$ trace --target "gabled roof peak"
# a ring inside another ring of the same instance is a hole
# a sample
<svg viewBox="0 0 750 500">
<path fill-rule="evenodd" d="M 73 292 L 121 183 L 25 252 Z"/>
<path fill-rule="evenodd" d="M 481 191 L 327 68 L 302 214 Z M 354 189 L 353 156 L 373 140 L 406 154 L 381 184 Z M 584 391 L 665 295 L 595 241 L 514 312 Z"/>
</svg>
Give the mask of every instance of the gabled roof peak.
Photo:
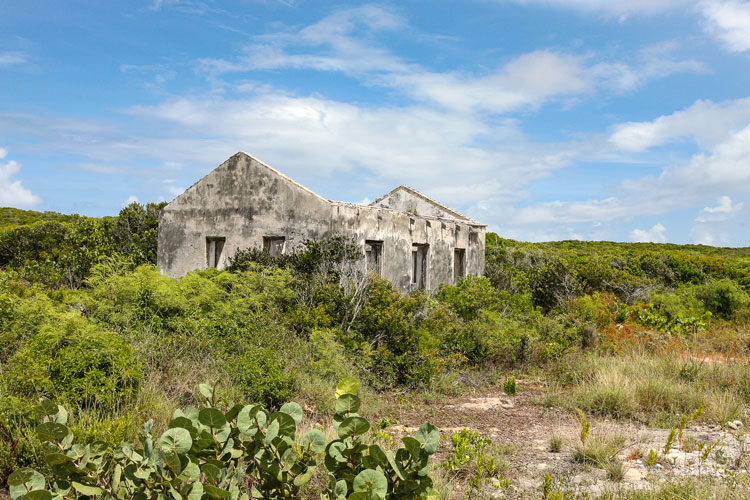
<svg viewBox="0 0 750 500">
<path fill-rule="evenodd" d="M 402 184 L 392 190 L 369 204 L 369 206 L 374 206 L 393 194 L 399 191 L 404 191 L 438 208 L 447 214 L 459 220 L 467 221 L 468 222 L 478 224 L 477 222 L 461 213 L 446 206 L 429 197 L 417 190 L 406 185 Z"/>
</svg>

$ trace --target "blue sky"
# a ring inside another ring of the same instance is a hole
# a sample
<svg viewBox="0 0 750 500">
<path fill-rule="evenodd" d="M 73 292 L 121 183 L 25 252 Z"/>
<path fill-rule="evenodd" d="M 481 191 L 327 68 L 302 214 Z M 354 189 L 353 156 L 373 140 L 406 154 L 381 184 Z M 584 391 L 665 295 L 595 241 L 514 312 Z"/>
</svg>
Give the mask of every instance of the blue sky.
<svg viewBox="0 0 750 500">
<path fill-rule="evenodd" d="M 503 236 L 522 240 L 595 239 L 750 246 L 750 2 L 738 0 L 503 0 L 343 3 L 294 0 L 264 1 L 153 0 L 141 2 L 0 1 L 0 206 L 111 216 L 129 201 L 170 200 L 237 151 L 246 151 L 330 199 L 361 202 L 374 199 L 400 184 L 407 184 L 483 222 Z"/>
</svg>

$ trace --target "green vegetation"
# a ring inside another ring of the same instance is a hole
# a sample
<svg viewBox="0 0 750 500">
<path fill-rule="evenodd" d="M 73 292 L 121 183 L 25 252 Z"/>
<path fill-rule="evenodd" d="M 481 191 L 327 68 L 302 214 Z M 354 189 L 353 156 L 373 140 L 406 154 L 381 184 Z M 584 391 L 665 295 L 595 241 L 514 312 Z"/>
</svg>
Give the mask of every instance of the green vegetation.
<svg viewBox="0 0 750 500">
<path fill-rule="evenodd" d="M 38 409 L 44 420 L 36 428 L 52 477 L 48 482 L 40 472 L 30 468 L 17 469 L 8 478 L 11 500 L 66 498 L 199 498 L 248 500 L 252 498 L 283 499 L 299 498 L 322 462 L 329 484 L 321 497 L 329 499 L 382 500 L 386 497 L 405 500 L 425 497 L 432 484 L 429 474 L 429 458 L 437 449 L 441 433 L 434 427 L 426 423 L 411 437 L 402 438 L 403 446 L 394 451 L 384 451 L 376 444 L 367 444 L 364 438 L 371 425 L 357 413 L 361 403 L 356 394 L 358 385 L 355 379 L 344 379 L 338 385 L 334 422 L 337 438 L 327 442 L 324 431 L 313 428 L 298 439 L 297 431 L 303 419 L 303 408 L 296 403 L 285 403 L 277 412 L 269 413 L 258 405 L 233 405 L 228 409 L 217 402 L 215 388 L 205 384 L 199 385 L 202 405 L 175 411 L 167 429 L 158 438 L 153 434 L 154 424 L 150 419 L 138 434 L 139 443 L 124 442 L 112 450 L 105 442 L 77 443 L 68 423 L 68 410 L 45 398 Z"/>
<path fill-rule="evenodd" d="M 89 275 L 93 266 L 113 256 L 123 256 L 133 266 L 149 263 L 156 264 L 156 243 L 159 210 L 166 204 L 151 203 L 144 206 L 135 202 L 121 210 L 118 217 L 93 218 L 74 215 L 69 216 L 48 212 L 43 213 L 7 208 L 0 209 L 0 267 L 15 271 L 19 278 L 53 288 L 67 287 L 78 288 L 82 286 Z"/>
<path fill-rule="evenodd" d="M 200 433 L 205 423 L 193 421 L 189 408 L 220 408 L 225 420 L 238 424 L 233 402 L 244 401 L 266 408 L 266 425 L 292 410 L 284 402 L 296 399 L 310 423 L 333 432 L 349 417 L 329 389 L 344 377 L 361 379 L 362 419 L 348 422 L 354 434 L 365 428 L 364 416 L 395 422 L 391 404 L 401 405 L 411 392 L 422 392 L 423 401 L 456 394 L 477 383 L 514 395 L 518 376 L 523 391 L 513 400 L 523 399 L 540 384 L 551 388 L 545 402 L 599 417 L 631 419 L 676 430 L 675 442 L 682 444 L 682 421 L 705 402 L 705 410 L 694 418 L 721 424 L 746 417 L 750 399 L 750 249 L 718 249 L 700 246 L 564 242 L 529 244 L 488 236 L 486 277 L 467 277 L 431 293 L 417 292 L 403 297 L 392 285 L 364 274 L 361 249 L 343 237 L 312 243 L 278 259 L 253 249 L 236 254 L 227 270 L 207 269 L 175 280 L 162 276 L 154 266 L 158 205 L 134 205 L 107 219 L 18 212 L 0 235 L 0 483 L 17 469 L 34 468 L 49 486 L 57 465 L 45 462 L 45 435 L 38 432 L 37 404 L 43 397 L 66 407 L 71 449 L 114 450 L 126 442 L 143 444 L 143 422 L 153 420 L 146 432 L 154 444 L 171 428 Z M 440 474 L 452 474 L 478 492 L 490 478 L 503 484 L 503 454 L 479 438 L 458 433 Z M 355 479 L 375 463 L 341 461 L 305 455 L 294 433 L 296 458 L 321 462 L 336 480 L 332 484 L 319 468 L 303 488 L 333 498 L 355 491 Z M 406 440 L 401 455 L 414 459 L 401 470 L 383 461 L 389 498 L 407 498 L 399 480 L 424 497 L 432 489 L 423 479 L 404 480 L 409 473 L 425 479 L 423 459 L 413 441 Z M 609 436 L 592 433 L 574 451 L 581 461 L 604 468 L 613 480 L 624 471 L 612 458 L 619 445 Z M 386 424 L 358 442 L 344 440 L 335 450 L 358 457 L 381 456 L 370 446 L 389 435 Z M 188 498 L 194 482 L 165 469 L 172 487 Z M 383 481 L 368 472 L 356 484 L 379 498 Z M 231 474 L 211 470 L 211 485 L 224 490 Z M 194 389 L 208 380 L 213 386 L 210 403 Z M 241 430 L 232 426 L 233 442 L 239 446 Z M 562 440 L 553 439 L 549 448 L 560 452 Z M 39 482 L 38 475 L 23 473 L 24 481 Z M 215 465 L 220 471 L 238 456 Z M 264 481 L 255 475 L 250 482 L 257 487 Z M 91 487 L 94 480 L 75 481 Z"/>
</svg>

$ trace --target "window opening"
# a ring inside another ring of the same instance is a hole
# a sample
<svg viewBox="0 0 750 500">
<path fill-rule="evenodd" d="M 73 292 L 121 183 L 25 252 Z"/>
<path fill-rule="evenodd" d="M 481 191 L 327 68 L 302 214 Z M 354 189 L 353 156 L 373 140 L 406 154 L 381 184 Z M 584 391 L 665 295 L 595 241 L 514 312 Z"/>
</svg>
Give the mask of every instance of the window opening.
<svg viewBox="0 0 750 500">
<path fill-rule="evenodd" d="M 455 248 L 454 251 L 454 264 L 453 268 L 454 274 L 454 283 L 457 283 L 459 279 L 463 278 L 465 275 L 465 249 Z"/>
<path fill-rule="evenodd" d="M 263 248 L 264 252 L 268 253 L 272 257 L 277 257 L 282 255 L 284 249 L 285 237 L 283 236 L 263 236 Z"/>
<path fill-rule="evenodd" d="M 416 285 L 418 289 L 426 289 L 427 273 L 427 257 L 428 245 L 424 244 L 414 244 L 412 247 L 412 284 Z"/>
<path fill-rule="evenodd" d="M 382 260 L 382 251 L 383 243 L 382 241 L 366 240 L 365 244 L 365 248 L 367 271 L 371 273 L 375 273 L 377 276 L 381 276 Z"/>
<path fill-rule="evenodd" d="M 226 237 L 206 237 L 206 261 L 207 267 L 217 268 L 219 264 Z"/>
</svg>

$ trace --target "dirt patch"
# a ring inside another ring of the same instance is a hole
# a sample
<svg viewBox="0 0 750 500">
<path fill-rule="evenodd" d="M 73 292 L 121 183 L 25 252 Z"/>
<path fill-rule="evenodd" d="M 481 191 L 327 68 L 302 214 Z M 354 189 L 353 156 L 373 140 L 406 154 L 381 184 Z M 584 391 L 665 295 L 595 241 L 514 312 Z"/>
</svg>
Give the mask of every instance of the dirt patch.
<svg viewBox="0 0 750 500">
<path fill-rule="evenodd" d="M 576 462 L 573 457 L 575 447 L 580 443 L 580 425 L 575 413 L 567 409 L 540 405 L 542 390 L 529 383 L 513 398 L 498 390 L 464 397 L 448 397 L 402 405 L 399 411 L 399 425 L 390 428 L 397 435 L 414 432 L 421 423 L 429 421 L 440 428 L 444 436 L 436 461 L 445 460 L 450 450 L 450 435 L 464 428 L 480 432 L 509 451 L 505 456 L 509 466 L 503 476 L 511 481 L 508 489 L 500 488 L 490 496 L 514 497 L 539 490 L 546 474 L 567 486 L 595 494 L 614 488 L 645 488 L 666 477 L 724 476 L 734 473 L 746 473 L 750 465 L 750 443 L 745 443 L 747 435 L 742 427 L 735 430 L 718 426 L 694 425 L 684 430 L 681 439 L 677 435 L 670 446 L 665 446 L 671 429 L 650 428 L 640 423 L 590 417 L 591 427 L 589 439 L 605 435 L 619 443 L 614 459 L 623 466 L 614 481 L 601 464 Z M 554 435 L 562 442 L 558 452 L 551 451 L 550 442 Z"/>
</svg>

